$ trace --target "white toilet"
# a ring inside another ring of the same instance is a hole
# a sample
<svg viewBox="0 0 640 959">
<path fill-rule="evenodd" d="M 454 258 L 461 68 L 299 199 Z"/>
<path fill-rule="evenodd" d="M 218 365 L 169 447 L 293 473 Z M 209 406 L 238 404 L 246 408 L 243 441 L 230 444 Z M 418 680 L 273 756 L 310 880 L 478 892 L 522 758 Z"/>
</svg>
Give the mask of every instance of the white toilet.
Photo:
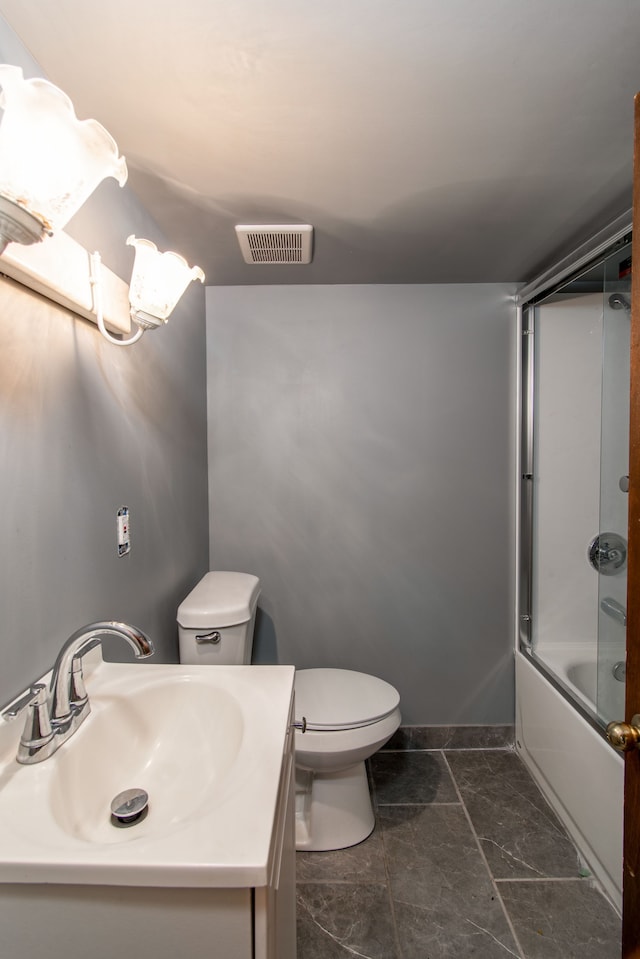
<svg viewBox="0 0 640 959">
<path fill-rule="evenodd" d="M 299 670 L 295 677 L 296 723 L 295 743 L 296 759 L 296 848 L 316 851 L 344 848 L 359 843 L 371 833 L 375 823 L 364 761 L 386 742 L 400 725 L 399 695 L 393 686 L 373 676 L 349 670 L 320 668 Z M 180 605 L 177 613 L 180 663 L 210 665 L 250 664 L 257 602 L 260 592 L 259 578 L 245 573 L 214 571 L 206 574 Z"/>
<path fill-rule="evenodd" d="M 399 694 L 395 688 L 381 679 L 363 673 L 342 669 L 318 668 L 297 671 L 295 681 L 295 711 L 297 727 L 295 738 L 296 766 L 296 848 L 314 851 L 339 849 L 360 843 L 374 828 L 374 817 L 364 762 L 389 739 L 400 725 Z"/>
</svg>

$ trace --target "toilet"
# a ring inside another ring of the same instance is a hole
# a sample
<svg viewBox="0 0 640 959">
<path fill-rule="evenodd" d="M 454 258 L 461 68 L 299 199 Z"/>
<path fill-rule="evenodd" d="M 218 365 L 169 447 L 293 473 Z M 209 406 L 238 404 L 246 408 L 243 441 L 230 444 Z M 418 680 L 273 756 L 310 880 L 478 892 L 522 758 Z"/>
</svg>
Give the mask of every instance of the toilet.
<svg viewBox="0 0 640 959">
<path fill-rule="evenodd" d="M 362 842 L 374 829 L 374 818 L 365 763 L 396 731 L 401 721 L 398 692 L 392 685 L 374 676 L 346 669 L 317 668 L 298 670 L 295 677 L 296 833 L 296 848 L 314 851 L 341 849 Z"/>
<path fill-rule="evenodd" d="M 374 829 L 374 817 L 364 762 L 391 737 L 400 724 L 399 694 L 393 686 L 377 677 L 345 669 L 316 668 L 297 670 L 295 676 L 296 848 L 315 851 L 345 848 L 363 841 Z M 256 576 L 240 572 L 211 571 L 204 576 L 179 606 L 177 613 L 180 663 L 193 665 L 237 665 L 250 663 L 260 582 Z"/>
</svg>

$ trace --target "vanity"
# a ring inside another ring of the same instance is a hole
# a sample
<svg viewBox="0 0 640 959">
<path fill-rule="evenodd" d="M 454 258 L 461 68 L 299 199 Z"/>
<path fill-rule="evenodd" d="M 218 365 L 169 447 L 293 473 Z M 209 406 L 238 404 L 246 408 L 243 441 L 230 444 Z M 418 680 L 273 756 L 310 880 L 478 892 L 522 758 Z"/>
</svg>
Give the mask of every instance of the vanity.
<svg viewBox="0 0 640 959">
<path fill-rule="evenodd" d="M 31 959 L 45 951 L 49 959 L 102 959 L 138 955 L 166 959 L 295 959 L 295 898 L 293 666 L 201 666 L 104 663 L 98 649 L 86 656 L 85 680 L 92 710 L 81 727 L 50 758 L 33 765 L 20 765 L 15 758 L 22 727 L 21 720 L 0 726 L 0 924 L 3 955 L 18 959 Z M 110 804 L 114 796 L 133 787 L 147 791 L 148 811 L 129 825 L 112 820 Z"/>
</svg>

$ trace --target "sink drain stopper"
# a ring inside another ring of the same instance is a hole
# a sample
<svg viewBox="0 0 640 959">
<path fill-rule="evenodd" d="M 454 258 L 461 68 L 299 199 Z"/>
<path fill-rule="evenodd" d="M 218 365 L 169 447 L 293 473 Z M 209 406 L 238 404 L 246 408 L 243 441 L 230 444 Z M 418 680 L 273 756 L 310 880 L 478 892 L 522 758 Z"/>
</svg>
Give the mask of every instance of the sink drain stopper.
<svg viewBox="0 0 640 959">
<path fill-rule="evenodd" d="M 149 798 L 148 794 L 143 788 L 131 788 L 117 794 L 111 802 L 111 821 L 113 825 L 120 827 L 130 826 L 142 820 L 147 815 Z"/>
</svg>

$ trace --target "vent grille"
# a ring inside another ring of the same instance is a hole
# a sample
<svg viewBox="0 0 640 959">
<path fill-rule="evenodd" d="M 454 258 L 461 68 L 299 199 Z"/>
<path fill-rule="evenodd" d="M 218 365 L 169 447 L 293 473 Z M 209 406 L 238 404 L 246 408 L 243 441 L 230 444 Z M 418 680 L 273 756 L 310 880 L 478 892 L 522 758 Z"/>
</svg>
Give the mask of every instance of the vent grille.
<svg viewBox="0 0 640 959">
<path fill-rule="evenodd" d="M 311 262 L 313 229 L 312 225 L 260 225 L 256 226 L 238 225 L 235 229 L 245 262 L 251 264 L 307 264 Z"/>
</svg>

